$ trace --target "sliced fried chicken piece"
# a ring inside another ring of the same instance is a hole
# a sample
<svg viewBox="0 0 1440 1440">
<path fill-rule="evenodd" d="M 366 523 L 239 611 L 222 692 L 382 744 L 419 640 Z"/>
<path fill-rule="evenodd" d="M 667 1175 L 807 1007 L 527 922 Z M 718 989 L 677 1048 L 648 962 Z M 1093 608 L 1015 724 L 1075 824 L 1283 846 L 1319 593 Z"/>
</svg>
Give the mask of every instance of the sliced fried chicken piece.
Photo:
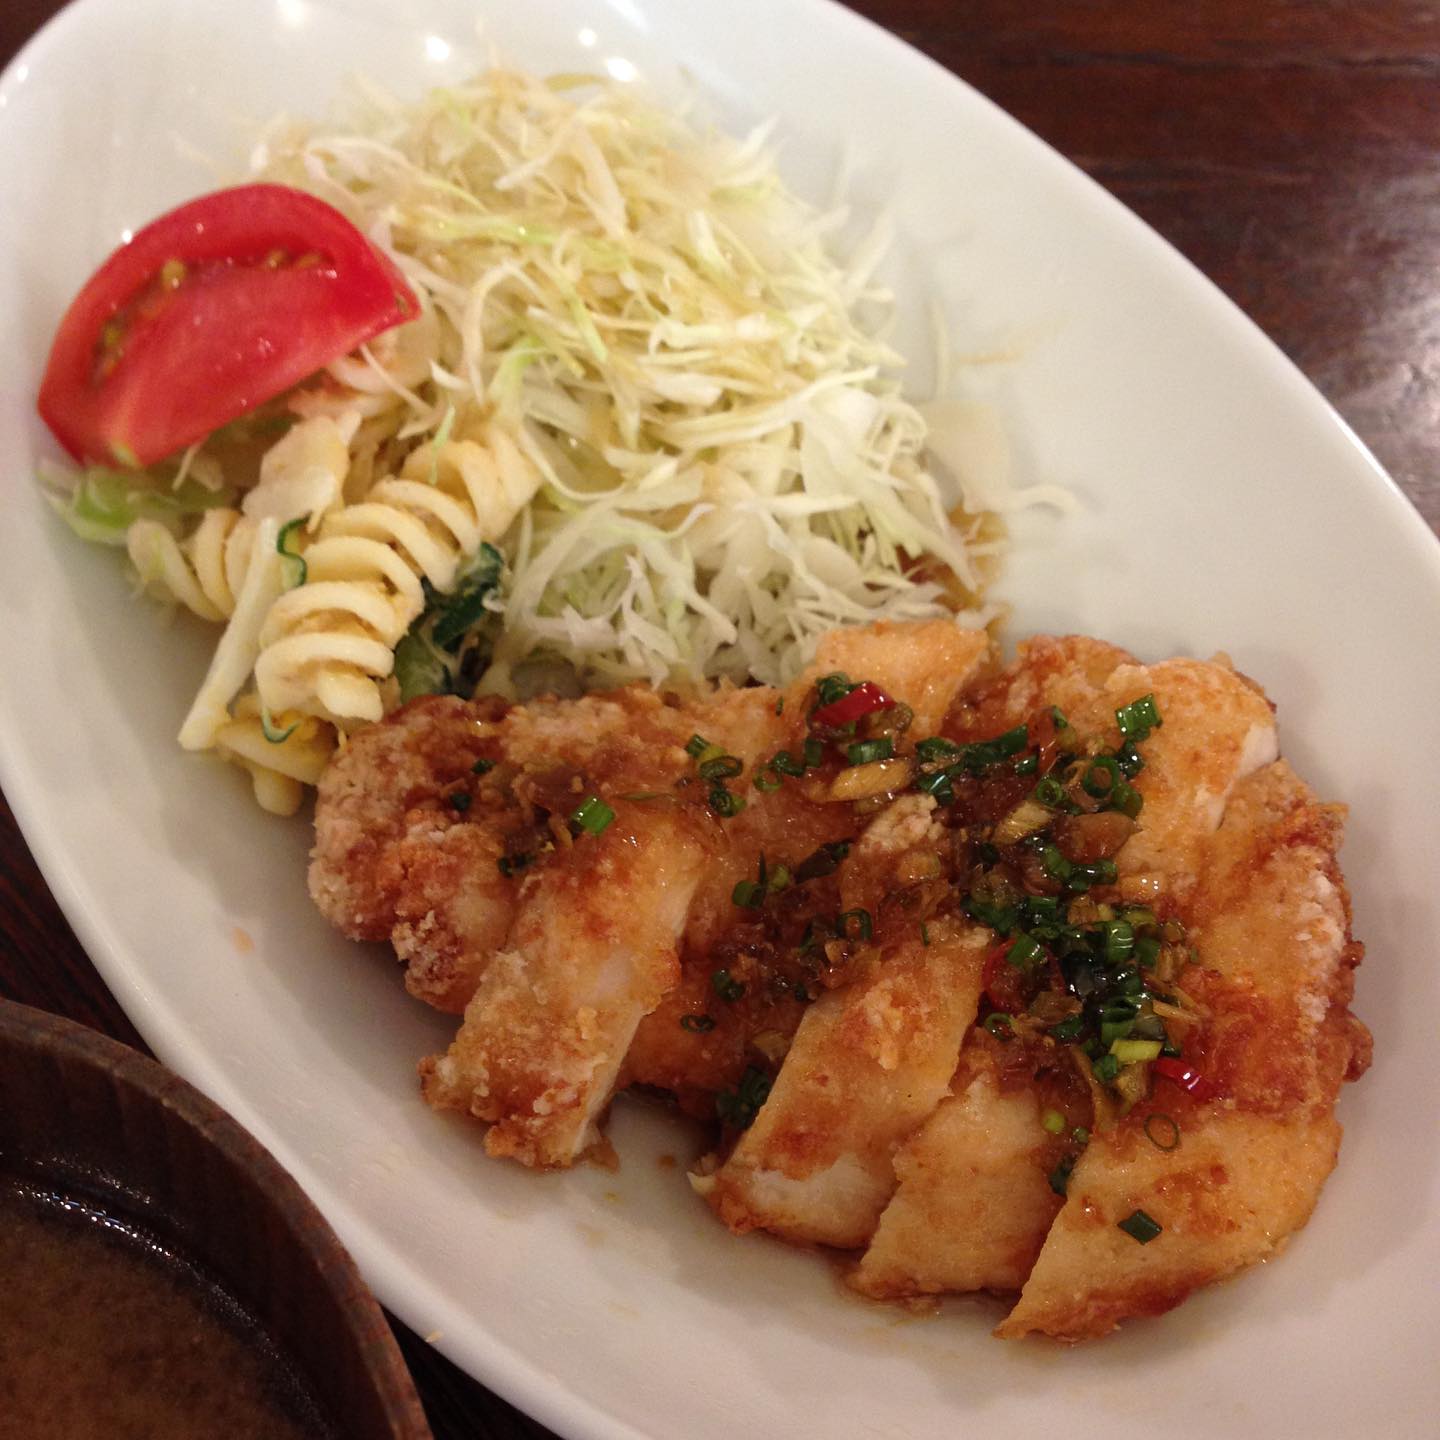
<svg viewBox="0 0 1440 1440">
<path fill-rule="evenodd" d="M 1163 722 L 1144 743 L 1145 767 L 1133 783 L 1145 799 L 1138 828 L 1116 856 L 1122 886 L 1137 900 L 1188 895 L 1221 809 L 1236 783 L 1275 753 L 1272 709 L 1260 693 L 1225 664 L 1179 659 L 1141 667 L 1122 652 L 1080 637 L 1036 640 L 1021 648 L 1019 661 L 992 681 L 965 724 L 987 735 L 1047 706 L 1059 707 L 1080 736 L 1113 729 L 1115 710 L 1151 693 Z M 981 1081 L 979 1089 L 944 1106 L 897 1156 L 900 1186 L 875 1242 L 879 1252 L 861 1264 L 853 1283 L 872 1294 L 927 1294 L 953 1288 L 951 1276 L 982 1276 L 975 1288 L 1018 1288 L 1040 1250 L 1060 1204 L 1048 1180 L 1057 1157 L 1039 1123 L 1041 1104 L 1036 1090 L 1023 1099 L 1012 1091 L 1002 1102 Z M 1068 1058 L 1051 1042 L 1036 1064 L 1068 1065 Z M 916 1243 L 916 1226 L 928 1215 L 935 1226 L 929 1245 Z M 1011 1169 L 998 1171 L 995 1156 L 1006 1143 L 1013 1145 Z M 1026 1112 L 1031 1118 L 1030 1142 L 1025 1144 L 1016 1130 Z M 936 1205 L 933 1197 L 949 1193 L 952 1204 Z"/>
<path fill-rule="evenodd" d="M 1340 1130 L 1332 1111 L 1341 1082 L 1362 1072 L 1369 1059 L 1369 1036 L 1347 1010 L 1359 948 L 1350 937 L 1348 900 L 1336 861 L 1341 814 L 1324 805 L 1279 761 L 1239 784 L 1207 854 L 1188 912 L 1201 963 L 1182 974 L 1181 984 L 1207 1015 L 1197 1044 L 1186 1044 L 1186 1058 L 1202 1079 L 1203 1091 L 1191 1096 L 1169 1081 L 1112 1130 L 1094 1137 L 1070 1179 L 1068 1197 L 1016 1308 L 996 1332 L 1009 1338 L 1035 1331 L 1070 1341 L 1103 1335 L 1128 1316 L 1160 1314 L 1197 1288 L 1273 1254 L 1305 1222 L 1336 1159 Z M 1161 1228 L 1146 1244 L 1118 1227 L 1139 1210 Z M 1152 1114 L 1162 1110 L 1179 1126 L 1178 1145 L 1155 1141 Z"/>
<path fill-rule="evenodd" d="M 598 1138 L 597 1123 L 640 1020 L 675 982 L 678 972 L 676 942 L 708 852 L 693 824 L 680 815 L 648 813 L 632 804 L 593 844 L 575 845 L 567 865 L 547 867 L 527 883 L 509 941 L 485 969 L 456 1039 L 446 1054 L 421 1065 L 425 1097 L 436 1108 L 458 1109 L 490 1123 L 486 1150 L 538 1166 L 568 1166 Z"/>
<path fill-rule="evenodd" d="M 1196 1290 L 1274 1253 L 1308 1218 L 1339 1151 L 1340 1127 L 1330 1112 L 1292 1120 L 1220 1109 L 1198 1124 L 1184 1124 L 1181 1145 L 1172 1155 L 1157 1148 L 1136 1125 L 1127 1123 L 1091 1146 L 1071 1177 L 1068 1202 L 1058 1216 L 1017 1306 L 995 1333 L 1006 1339 L 1036 1332 L 1071 1341 L 1103 1336 L 1126 1318 L 1162 1314 Z M 1139 1212 L 1163 1226 L 1158 1238 L 1143 1244 L 1119 1225 Z"/>
<path fill-rule="evenodd" d="M 722 1168 L 699 1186 L 731 1229 L 765 1228 L 788 1238 L 853 1248 L 866 1243 L 895 1186 L 893 1152 L 945 1096 L 965 1032 L 974 1018 L 984 960 L 993 938 L 984 928 L 939 919 L 929 927 L 929 944 L 917 937 L 879 959 L 869 974 L 822 998 L 805 1013 L 771 1095 Z"/>
<path fill-rule="evenodd" d="M 1122 707 L 1152 692 L 1163 724 L 1149 735 L 1143 746 L 1145 768 L 1134 784 L 1145 799 L 1139 829 L 1118 856 L 1122 894 L 1135 899 L 1162 892 L 1179 902 L 1193 887 L 1209 838 L 1219 824 L 1234 785 L 1278 756 L 1273 708 L 1260 690 L 1221 660 L 1208 661 L 1180 658 L 1148 666 L 1120 666 L 1108 677 L 1098 704 L 1108 714 L 1094 716 L 1100 725 Z"/>
<path fill-rule="evenodd" d="M 966 1051 L 955 1079 L 955 1095 L 942 1101 L 931 1118 L 894 1158 L 899 1187 L 883 1214 L 873 1240 L 848 1283 L 873 1298 L 900 1298 L 951 1291 L 1018 1290 L 1029 1274 L 1062 1200 L 1048 1182 L 1048 1138 L 1041 1125 L 1041 1101 L 1032 1087 L 1004 1091 L 996 1068 L 987 1052 Z"/>
<path fill-rule="evenodd" d="M 469 788 L 474 766 L 490 750 L 504 704 L 436 697 L 415 702 L 384 723 L 362 729 L 323 773 L 319 786 L 315 842 L 309 874 L 310 893 L 321 912 L 346 935 L 357 940 L 392 940 L 407 968 L 406 983 L 412 994 L 443 1010 L 462 1012 L 487 957 L 503 942 L 513 917 L 515 885 L 496 868 L 501 849 L 494 832 L 466 821 L 447 797 Z"/>
<path fill-rule="evenodd" d="M 420 701 L 360 735 L 333 763 L 321 791 L 310 886 L 324 914 L 357 939 L 390 936 L 407 967 L 407 985 L 417 996 L 466 1016 L 455 1046 L 425 1067 L 427 1098 L 492 1122 L 490 1149 L 538 1164 L 565 1164 L 588 1143 L 633 1042 L 625 1076 L 708 1097 L 736 1079 L 757 1026 L 792 1032 L 804 1007 L 785 1001 L 778 1017 L 748 1009 L 710 1042 L 678 1027 L 698 989 L 710 993 L 709 947 L 736 919 L 732 892 L 766 855 L 799 858 L 857 830 L 849 809 L 815 793 L 816 779 L 767 791 L 749 785 L 757 767 L 786 746 L 799 755 L 807 730 L 806 704 L 817 676 L 843 669 L 873 681 L 913 706 L 915 734 L 929 733 L 988 654 L 987 637 L 944 621 L 837 633 L 823 641 L 813 666 L 787 691 L 724 687 L 687 699 L 636 687 L 573 701 L 541 700 L 522 706 Z M 706 807 L 710 787 L 685 747 L 698 733 L 739 767 L 742 813 L 722 821 Z M 620 817 L 603 836 L 572 835 L 567 816 L 588 794 L 603 795 Z M 676 948 L 697 961 L 682 977 Z"/>
</svg>

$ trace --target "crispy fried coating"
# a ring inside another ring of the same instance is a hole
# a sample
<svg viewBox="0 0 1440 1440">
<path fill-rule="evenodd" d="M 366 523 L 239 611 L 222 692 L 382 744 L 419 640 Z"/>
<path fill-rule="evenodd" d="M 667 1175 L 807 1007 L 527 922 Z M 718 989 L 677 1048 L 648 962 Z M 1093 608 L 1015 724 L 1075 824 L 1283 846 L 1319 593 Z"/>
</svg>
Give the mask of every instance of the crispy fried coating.
<svg viewBox="0 0 1440 1440">
<path fill-rule="evenodd" d="M 710 950 L 735 920 L 734 890 L 765 854 L 796 860 L 859 829 L 848 806 L 826 803 L 810 781 L 765 791 L 743 785 L 744 810 L 727 820 L 713 814 L 687 744 L 697 733 L 735 759 L 746 778 L 779 749 L 800 752 L 806 732 L 805 705 L 817 676 L 842 669 L 873 680 L 914 709 L 913 733 L 930 734 L 989 654 L 988 637 L 945 622 L 835 632 L 823 642 L 813 666 L 788 690 L 722 688 L 693 697 L 663 696 L 641 686 L 572 701 L 545 699 L 521 706 L 436 699 L 416 702 L 356 737 L 328 770 L 321 787 L 309 883 L 318 905 L 347 935 L 394 940 L 412 994 L 465 1017 L 454 1045 L 422 1066 L 424 1094 L 434 1106 L 462 1110 L 490 1124 L 488 1148 L 532 1165 L 568 1165 L 597 1137 L 596 1123 L 617 1084 L 655 1084 L 713 1110 L 715 1092 L 739 1080 L 755 1035 L 791 1036 L 805 1008 L 792 999 L 723 1007 L 704 1037 L 678 1023 L 712 1002 Z M 590 794 L 604 794 L 617 819 L 600 835 L 574 834 L 566 816 Z"/>
<path fill-rule="evenodd" d="M 1341 1130 L 1332 1113 L 1341 1083 L 1362 1073 L 1369 1061 L 1369 1034 L 1347 1010 L 1361 948 L 1350 938 L 1349 902 L 1337 864 L 1341 811 L 1321 804 L 1284 762 L 1275 762 L 1239 783 L 1205 853 L 1201 874 L 1187 909 L 1199 961 L 1180 977 L 1205 1017 L 1199 1037 L 1185 1049 L 1207 1081 L 1203 1099 L 1161 1080 L 1149 1102 L 1091 1141 L 1070 1182 L 1068 1197 L 1014 1310 L 996 1333 L 1009 1338 L 1036 1331 L 1068 1341 L 1102 1336 L 1127 1317 L 1162 1313 L 1196 1289 L 1274 1254 L 1308 1218 L 1337 1157 Z M 1162 1110 L 1179 1125 L 1178 1145 L 1163 1150 L 1144 1130 L 1151 1113 Z M 1158 1237 L 1142 1246 L 1118 1225 L 1138 1208 L 1163 1227 Z"/>
<path fill-rule="evenodd" d="M 1041 1103 L 1033 1087 L 1005 1090 L 990 1053 L 971 1049 L 963 1055 L 950 1094 L 894 1158 L 898 1189 L 880 1218 L 877 1231 L 848 1282 L 862 1293 L 885 1300 L 953 1291 L 1018 1290 L 1028 1277 L 1062 1201 L 1049 1184 L 1048 1138 L 1041 1124 Z"/>
<path fill-rule="evenodd" d="M 974 1021 L 984 957 L 992 942 L 989 932 L 978 926 L 937 920 L 926 944 L 917 936 L 878 958 L 867 975 L 825 996 L 805 1013 L 770 1097 L 719 1173 L 701 1187 L 715 1210 L 734 1230 L 765 1228 L 790 1239 L 854 1248 L 867 1242 L 896 1185 L 893 1153 L 947 1092 L 966 1029 Z"/>
<path fill-rule="evenodd" d="M 450 1051 L 421 1064 L 425 1098 L 437 1108 L 458 1109 L 490 1123 L 486 1150 L 538 1166 L 569 1165 L 599 1138 L 597 1122 L 640 1021 L 679 976 L 676 942 L 708 852 L 696 827 L 684 815 L 653 815 L 632 804 L 607 832 L 610 844 L 572 846 L 569 864 L 545 868 L 527 884 L 506 944 L 487 964 Z"/>
<path fill-rule="evenodd" d="M 411 993 L 442 1010 L 462 1012 L 474 989 L 485 959 L 504 942 L 513 915 L 516 887 L 496 867 L 502 849 L 492 829 L 471 824 L 446 799 L 466 786 L 505 707 L 492 701 L 469 705 L 452 697 L 417 700 L 384 723 L 363 729 L 323 773 L 318 790 L 315 843 L 309 875 L 311 896 L 324 916 L 351 939 L 390 940 L 407 967 L 406 982 Z"/>
<path fill-rule="evenodd" d="M 719 1147 L 691 1181 L 727 1225 L 860 1252 L 848 1282 L 882 1300 L 973 1289 L 1020 1293 L 997 1335 L 1083 1340 L 1175 1305 L 1195 1289 L 1275 1253 L 1308 1218 L 1339 1150 L 1335 1096 L 1370 1063 L 1370 1035 L 1348 1009 L 1360 955 L 1337 857 L 1344 812 L 1321 803 L 1280 759 L 1270 702 L 1223 658 L 1142 663 L 1118 647 L 1083 637 L 1035 637 L 1001 668 L 984 634 L 937 622 L 836 631 L 787 690 L 726 687 L 682 698 L 637 686 L 576 700 L 416 702 L 354 737 L 321 779 L 310 883 L 317 905 L 347 936 L 393 942 L 412 994 L 463 1017 L 453 1045 L 421 1064 L 424 1098 L 487 1124 L 486 1149 L 533 1166 L 569 1166 L 597 1141 L 610 1096 L 629 1084 L 661 1089 L 696 1116 L 726 1118 Z M 1079 1047 L 1056 1040 L 1055 1015 L 1079 1008 L 1054 954 L 1043 998 L 1006 975 L 1008 946 L 971 903 L 1000 845 L 1029 895 L 1053 894 L 1031 850 L 985 828 L 1022 809 L 1045 758 L 1115 734 L 1117 711 L 1148 695 L 1163 720 L 1144 741 L 1139 815 L 1070 811 L 1051 832 L 1075 854 L 1104 837 L 1116 869 L 1091 896 L 1097 906 L 1148 905 L 1186 936 L 1167 1013 L 1195 1085 L 1156 1065 L 1143 1094 L 1106 1092 Z M 828 739 L 830 759 L 801 773 L 766 768 L 777 754 L 802 755 L 820 676 L 839 671 L 874 683 L 913 712 L 893 785 L 870 797 L 837 793 L 853 731 Z M 914 789 L 917 740 L 942 734 L 958 750 L 1023 727 L 1037 759 L 966 775 L 970 821 L 932 786 Z M 614 818 L 593 834 L 573 817 L 589 796 L 603 797 Z M 996 1009 L 995 988 L 1014 997 L 1010 1029 L 974 1023 Z M 736 774 L 699 774 L 696 735 Z M 1144 1244 L 1120 1225 L 1138 1210 L 1160 1227 Z M 744 804 L 717 811 L 716 782 Z"/>
<path fill-rule="evenodd" d="M 1236 782 L 1274 754 L 1275 736 L 1271 707 L 1252 685 L 1224 664 L 1178 659 L 1142 667 L 1126 653 L 1081 637 L 1042 638 L 1023 646 L 1016 662 L 989 682 L 973 712 L 961 718 L 962 733 L 990 734 L 1047 707 L 1058 707 L 1080 734 L 1105 727 L 1118 707 L 1151 693 L 1164 722 L 1145 742 L 1145 768 L 1134 783 L 1144 798 L 1141 825 L 1116 855 L 1121 892 L 1142 901 L 1163 893 L 1176 901 L 1193 892 L 1201 857 Z M 1035 1086 L 998 1092 L 994 1076 L 983 1072 L 972 1080 L 957 1075 L 956 1095 L 914 1136 L 896 1160 L 902 1183 L 870 1252 L 850 1279 L 863 1292 L 890 1296 L 931 1294 L 950 1289 L 1017 1289 L 1025 1280 L 1061 1204 L 1048 1179 L 1058 1157 L 1037 1122 L 1042 1107 Z M 1020 1137 L 1022 1115 L 1030 1116 L 1028 1145 Z"/>
</svg>

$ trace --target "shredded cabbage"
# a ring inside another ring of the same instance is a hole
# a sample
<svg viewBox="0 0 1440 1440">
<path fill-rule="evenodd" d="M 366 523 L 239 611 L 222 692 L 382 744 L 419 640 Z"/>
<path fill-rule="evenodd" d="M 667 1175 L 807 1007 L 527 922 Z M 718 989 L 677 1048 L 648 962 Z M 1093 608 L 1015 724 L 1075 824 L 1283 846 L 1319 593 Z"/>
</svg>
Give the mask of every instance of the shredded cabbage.
<svg viewBox="0 0 1440 1440">
<path fill-rule="evenodd" d="M 925 419 L 898 391 L 899 357 L 856 317 L 891 298 L 873 276 L 884 249 L 883 226 L 842 263 L 824 247 L 839 218 L 798 201 L 779 180 L 764 127 L 740 142 L 700 128 L 613 82 L 493 71 L 405 106 L 370 86 L 345 129 L 276 125 L 256 151 L 253 166 L 262 177 L 301 186 L 335 205 L 395 257 L 422 300 L 422 320 L 331 366 L 326 385 L 291 397 L 300 414 L 359 412 L 347 495 L 397 468 L 409 449 L 506 426 L 545 478 L 541 490 L 497 544 L 507 560 L 500 635 L 482 688 L 512 691 L 519 666 L 560 657 L 587 683 L 691 681 L 719 675 L 783 683 L 802 666 L 818 635 L 839 624 L 926 617 L 978 602 L 985 561 L 999 548 L 998 528 L 979 512 L 951 514 L 924 460 Z"/>
</svg>

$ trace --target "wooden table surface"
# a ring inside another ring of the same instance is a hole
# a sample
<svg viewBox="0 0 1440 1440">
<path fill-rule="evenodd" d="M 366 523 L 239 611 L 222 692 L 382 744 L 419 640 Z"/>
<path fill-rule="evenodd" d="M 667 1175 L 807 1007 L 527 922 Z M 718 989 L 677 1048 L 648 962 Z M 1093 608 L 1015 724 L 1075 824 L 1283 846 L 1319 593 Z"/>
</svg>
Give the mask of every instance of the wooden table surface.
<svg viewBox="0 0 1440 1440">
<path fill-rule="evenodd" d="M 992 98 L 1109 188 L 1210 276 L 1280 344 L 1375 452 L 1432 527 L 1440 532 L 1440 22 L 1440 5 L 1421 0 L 859 0 L 853 7 L 892 29 Z M 143 1043 L 99 978 L 53 901 L 4 803 L 0 798 L 0 995 L 70 1016 L 143 1048 Z M 439 1440 L 546 1435 L 396 1324 Z M 55 0 L 0 0 L 0 60 L 4 63 L 58 6 Z"/>
</svg>

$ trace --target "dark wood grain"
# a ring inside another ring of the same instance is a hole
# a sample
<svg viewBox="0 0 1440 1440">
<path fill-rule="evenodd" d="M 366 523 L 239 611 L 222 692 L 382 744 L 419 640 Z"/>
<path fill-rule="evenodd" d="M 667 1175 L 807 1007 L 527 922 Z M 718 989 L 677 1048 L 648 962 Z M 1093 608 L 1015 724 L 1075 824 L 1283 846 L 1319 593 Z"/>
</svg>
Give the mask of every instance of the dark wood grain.
<svg viewBox="0 0 1440 1440">
<path fill-rule="evenodd" d="M 973 0 L 855 0 L 854 8 L 898 33 L 991 97 L 1118 195 L 1235 299 L 1304 370 L 1385 464 L 1431 526 L 1440 531 L 1440 56 L 1440 7 L 1427 0 Z M 142 1043 L 73 937 L 0 799 L 0 994 L 78 1019 L 132 1044 Z M 396 1328 L 439 1439 L 533 1440 L 548 1433 L 495 1398 L 402 1327 Z M 50 0 L 0 0 L 0 61 L 5 61 L 58 6 Z"/>
</svg>

